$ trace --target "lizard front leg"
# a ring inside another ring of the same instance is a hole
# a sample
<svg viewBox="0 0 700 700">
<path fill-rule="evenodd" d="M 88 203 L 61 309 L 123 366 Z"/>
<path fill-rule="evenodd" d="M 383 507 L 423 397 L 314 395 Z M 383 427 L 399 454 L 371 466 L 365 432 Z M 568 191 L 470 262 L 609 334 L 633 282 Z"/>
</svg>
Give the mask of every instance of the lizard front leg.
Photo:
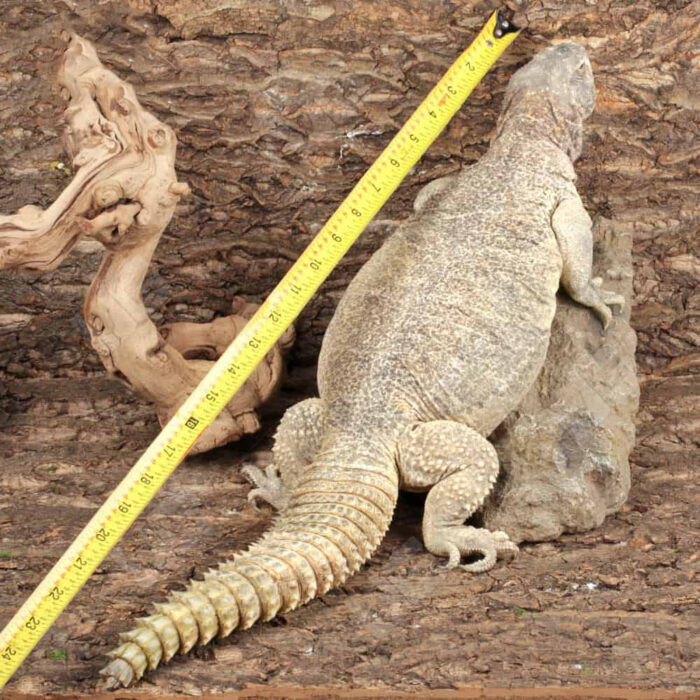
<svg viewBox="0 0 700 700">
<path fill-rule="evenodd" d="M 284 510 L 289 500 L 289 495 L 295 487 L 302 472 L 312 461 L 319 447 L 323 418 L 323 405 L 321 399 L 313 398 L 302 401 L 289 408 L 285 413 L 276 432 L 273 450 L 273 464 L 267 467 L 265 471 L 251 465 L 243 467 L 242 472 L 256 487 L 249 492 L 248 499 L 253 502 L 257 499 L 261 499 L 269 503 L 278 510 Z"/>
<path fill-rule="evenodd" d="M 454 183 L 456 176 L 452 175 L 442 177 L 431 181 L 420 190 L 415 198 L 413 207 L 416 214 L 420 213 L 433 198 L 438 196 L 447 190 Z"/>
<path fill-rule="evenodd" d="M 608 306 L 615 305 L 622 309 L 626 300 L 621 295 L 602 289 L 600 278 L 592 278 L 593 241 L 591 228 L 592 222 L 579 197 L 575 196 L 566 199 L 559 203 L 552 217 L 552 227 L 557 239 L 563 263 L 561 283 L 572 298 L 579 303 L 592 308 L 600 318 L 605 329 L 613 316 Z"/>
<path fill-rule="evenodd" d="M 469 572 L 483 572 L 493 567 L 499 555 L 519 551 L 505 532 L 488 530 L 464 525 L 465 520 L 479 508 L 490 491 L 497 477 L 499 465 L 495 449 L 484 437 L 466 425 L 450 421 L 434 421 L 413 426 L 400 437 L 398 445 L 398 461 L 402 489 L 422 491 L 430 488 L 425 504 L 423 523 L 424 544 L 431 553 L 448 558 L 448 568 L 457 567 L 463 554 L 480 553 L 484 558 L 461 567 Z"/>
</svg>

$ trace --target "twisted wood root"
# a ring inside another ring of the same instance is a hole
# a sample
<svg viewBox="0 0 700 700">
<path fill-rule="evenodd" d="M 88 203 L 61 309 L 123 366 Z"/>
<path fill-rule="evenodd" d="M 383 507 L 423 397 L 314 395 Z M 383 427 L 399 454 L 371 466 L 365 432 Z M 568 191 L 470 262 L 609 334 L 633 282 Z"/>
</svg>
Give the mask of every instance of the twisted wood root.
<svg viewBox="0 0 700 700">
<path fill-rule="evenodd" d="M 93 345 L 107 370 L 154 404 L 161 424 L 168 420 L 205 375 L 214 360 L 240 331 L 256 308 L 237 297 L 232 315 L 203 324 L 175 323 L 160 334 L 148 316 L 141 297 L 141 287 L 158 242 L 180 198 L 190 193 L 187 183 L 177 181 L 174 166 L 177 141 L 173 130 L 141 107 L 132 87 L 103 67 L 91 43 L 72 34 L 58 71 L 58 81 L 69 103 L 64 115 L 68 123 L 64 139 L 76 176 L 47 210 L 27 205 L 11 216 L 0 216 L 0 269 L 52 270 L 59 265 L 82 236 L 99 240 L 107 250 L 85 300 L 83 312 Z M 255 409 L 270 398 L 279 385 L 283 369 L 282 352 L 293 343 L 294 330 L 289 330 L 214 422 L 199 438 L 192 452 L 202 452 L 257 430 L 260 426 Z"/>
</svg>

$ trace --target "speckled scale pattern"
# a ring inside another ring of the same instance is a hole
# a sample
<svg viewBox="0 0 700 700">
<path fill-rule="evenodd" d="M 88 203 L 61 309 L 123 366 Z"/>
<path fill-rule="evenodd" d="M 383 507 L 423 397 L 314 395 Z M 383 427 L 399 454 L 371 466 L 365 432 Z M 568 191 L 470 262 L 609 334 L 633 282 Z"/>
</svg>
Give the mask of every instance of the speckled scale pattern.
<svg viewBox="0 0 700 700">
<path fill-rule="evenodd" d="M 485 437 L 515 408 L 534 381 L 544 361 L 560 280 L 573 297 L 598 313 L 604 323 L 618 299 L 590 278 L 590 222 L 575 191 L 573 164 L 582 144 L 582 123 L 594 106 L 592 71 L 583 47 L 569 42 L 545 49 L 513 76 L 506 93 L 503 111 L 488 155 L 458 175 L 431 185 L 417 200 L 418 212 L 392 235 L 350 284 L 325 335 L 319 362 L 320 398 L 305 401 L 287 411 L 275 437 L 275 466 L 264 472 L 250 466 L 246 472 L 256 486 L 250 496 L 269 500 L 280 512 L 272 528 L 254 545 L 171 598 L 124 636 L 104 672 L 111 687 L 130 684 L 173 654 L 292 609 L 340 584 L 372 555 L 388 528 L 400 487 L 428 491 L 423 527 L 425 547 L 456 567 L 464 554 L 481 553 L 482 559 L 463 568 L 482 572 L 494 565 L 498 556 L 516 551 L 507 534 L 464 526 L 464 519 L 480 506 L 499 472 L 496 454 Z"/>
</svg>

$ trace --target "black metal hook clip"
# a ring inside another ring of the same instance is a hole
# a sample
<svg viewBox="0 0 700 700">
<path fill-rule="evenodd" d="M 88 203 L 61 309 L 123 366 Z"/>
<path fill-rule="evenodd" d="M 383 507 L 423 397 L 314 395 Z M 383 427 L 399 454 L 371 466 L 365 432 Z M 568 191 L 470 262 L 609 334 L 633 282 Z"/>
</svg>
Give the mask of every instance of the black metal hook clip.
<svg viewBox="0 0 700 700">
<path fill-rule="evenodd" d="M 514 25 L 500 8 L 497 12 L 496 22 L 493 34 L 495 38 L 502 38 L 505 34 L 518 32 L 520 28 Z"/>
</svg>

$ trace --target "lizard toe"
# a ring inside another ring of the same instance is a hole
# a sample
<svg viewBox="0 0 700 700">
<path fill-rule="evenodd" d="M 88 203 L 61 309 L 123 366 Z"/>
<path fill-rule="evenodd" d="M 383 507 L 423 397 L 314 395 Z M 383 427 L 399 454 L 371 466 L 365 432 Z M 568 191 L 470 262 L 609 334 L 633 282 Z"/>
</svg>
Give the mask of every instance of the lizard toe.
<svg viewBox="0 0 700 700">
<path fill-rule="evenodd" d="M 458 566 L 464 570 L 473 573 L 478 573 L 486 571 L 492 568 L 499 557 L 508 554 L 515 554 L 519 549 L 504 531 L 494 531 L 468 526 L 437 528 L 426 542 L 426 547 L 434 554 L 448 557 L 446 568 L 450 569 Z M 481 555 L 480 559 L 474 562 L 460 565 L 461 557 L 473 554 Z"/>
<path fill-rule="evenodd" d="M 274 465 L 268 466 L 264 471 L 257 467 L 251 465 L 247 465 L 242 468 L 242 473 L 256 488 L 252 489 L 248 494 L 248 500 L 256 505 L 258 500 L 266 502 L 278 510 L 282 510 L 287 504 L 289 497 L 286 489 Z"/>
<path fill-rule="evenodd" d="M 608 306 L 604 304 L 600 304 L 594 308 L 595 313 L 597 314 L 602 324 L 604 332 L 608 327 L 612 319 L 612 313 L 608 307 Z"/>
<path fill-rule="evenodd" d="M 601 295 L 604 302 L 607 306 L 617 306 L 620 312 L 624 310 L 626 302 L 625 297 L 614 292 L 606 290 L 601 290 Z"/>
</svg>

